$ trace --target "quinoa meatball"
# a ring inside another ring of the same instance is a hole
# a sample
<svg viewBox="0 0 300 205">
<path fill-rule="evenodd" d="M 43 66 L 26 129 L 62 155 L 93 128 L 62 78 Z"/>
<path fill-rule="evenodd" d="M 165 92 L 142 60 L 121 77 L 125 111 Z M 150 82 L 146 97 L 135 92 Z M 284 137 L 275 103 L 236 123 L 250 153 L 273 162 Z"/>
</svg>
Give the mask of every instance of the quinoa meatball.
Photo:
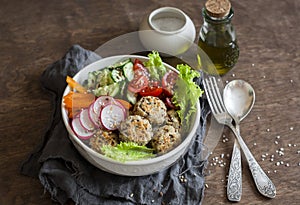
<svg viewBox="0 0 300 205">
<path fill-rule="evenodd" d="M 92 149 L 100 153 L 101 153 L 101 149 L 103 145 L 107 145 L 116 146 L 118 143 L 118 134 L 111 131 L 101 130 L 99 129 L 94 135 L 90 140 L 89 143 Z"/>
<path fill-rule="evenodd" d="M 151 139 L 151 144 L 154 150 L 158 153 L 165 153 L 169 151 L 174 147 L 179 144 L 179 143 L 181 140 L 181 136 L 179 132 L 172 126 L 168 125 L 163 125 L 165 126 L 160 127 L 154 135 L 152 141 Z"/>
<path fill-rule="evenodd" d="M 166 124 L 169 125 L 173 126 L 176 130 L 180 130 L 181 126 L 181 122 L 177 112 L 176 110 L 171 110 L 167 111 L 167 117 Z"/>
<path fill-rule="evenodd" d="M 134 142 L 140 145 L 145 145 L 151 140 L 153 136 L 152 127 L 149 121 L 149 120 L 138 115 L 132 115 L 122 122 L 121 123 L 119 129 L 120 133 L 119 136 L 120 140 L 126 142 Z"/>
<path fill-rule="evenodd" d="M 163 101 L 161 100 L 157 97 L 149 96 L 144 96 L 146 97 L 142 97 L 135 105 L 134 110 L 134 114 L 142 116 L 148 119 L 152 125 L 161 125 L 165 122 L 167 114 L 167 109 Z"/>
</svg>

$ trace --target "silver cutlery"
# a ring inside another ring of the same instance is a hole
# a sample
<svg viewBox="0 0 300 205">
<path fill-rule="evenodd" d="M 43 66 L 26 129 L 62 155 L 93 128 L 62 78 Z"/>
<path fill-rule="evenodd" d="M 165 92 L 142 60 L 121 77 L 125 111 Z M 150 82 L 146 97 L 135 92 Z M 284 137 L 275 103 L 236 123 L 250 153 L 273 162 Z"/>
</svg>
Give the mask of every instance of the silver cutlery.
<svg viewBox="0 0 300 205">
<path fill-rule="evenodd" d="M 240 128 L 239 124 L 250 112 L 254 104 L 255 100 L 255 94 L 254 90 L 250 84 L 242 80 L 233 80 L 226 85 L 223 92 L 223 96 L 224 104 L 226 109 L 233 119 L 235 123 L 235 127 L 238 133 L 240 133 Z M 231 161 L 229 171 L 227 186 L 227 196 L 230 201 L 240 201 L 242 193 L 242 170 L 241 159 L 240 146 L 235 138 L 233 149 Z"/>
<path fill-rule="evenodd" d="M 232 130 L 236 137 L 240 146 L 243 151 L 246 158 L 256 186 L 259 192 L 266 197 L 273 198 L 276 196 L 276 189 L 273 183 L 265 173 L 257 162 L 249 149 L 240 135 L 240 134 L 232 124 L 232 117 L 228 113 L 225 108 L 221 94 L 216 81 L 215 77 L 208 77 L 203 80 L 203 83 L 206 95 L 213 114 L 215 118 L 219 123 L 228 126 Z"/>
</svg>

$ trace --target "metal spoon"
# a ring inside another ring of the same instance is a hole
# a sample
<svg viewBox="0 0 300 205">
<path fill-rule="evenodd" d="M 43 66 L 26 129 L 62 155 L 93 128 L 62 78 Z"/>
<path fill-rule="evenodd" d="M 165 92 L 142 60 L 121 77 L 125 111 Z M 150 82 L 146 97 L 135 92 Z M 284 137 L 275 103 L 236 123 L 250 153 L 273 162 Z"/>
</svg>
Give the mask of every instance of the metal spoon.
<svg viewBox="0 0 300 205">
<path fill-rule="evenodd" d="M 254 91 L 250 85 L 245 82 L 241 80 L 234 80 L 227 84 L 224 90 L 223 95 L 224 103 L 226 108 L 228 112 L 233 118 L 235 122 L 235 126 L 238 133 L 240 133 L 239 125 L 242 120 L 248 115 L 252 108 L 254 104 L 255 100 L 255 95 Z M 232 154 L 231 162 L 229 172 L 227 187 L 227 196 L 230 201 L 240 201 L 242 193 L 242 178 L 241 161 L 241 157 L 240 146 L 235 138 Z M 246 92 L 250 90 L 252 92 Z"/>
<path fill-rule="evenodd" d="M 238 138 L 241 138 L 240 133 L 239 124 L 248 114 L 252 108 L 255 100 L 255 95 L 254 90 L 251 85 L 246 82 L 242 80 L 234 80 L 227 84 L 224 90 L 223 95 L 224 103 L 227 110 L 234 120 L 236 126 L 236 130 L 235 134 L 238 135 Z M 276 188 L 272 182 L 264 172 L 261 168 L 248 149 L 243 140 L 239 140 L 244 151 L 244 154 L 247 160 L 256 186 L 259 192 L 263 195 L 270 198 L 274 198 L 276 194 Z M 233 151 L 232 164 L 230 168 L 229 179 L 228 180 L 227 193 L 231 194 L 232 198 L 237 200 L 240 199 L 242 187 L 241 182 L 241 174 L 240 151 L 239 146 L 237 142 L 235 142 L 235 147 Z"/>
</svg>

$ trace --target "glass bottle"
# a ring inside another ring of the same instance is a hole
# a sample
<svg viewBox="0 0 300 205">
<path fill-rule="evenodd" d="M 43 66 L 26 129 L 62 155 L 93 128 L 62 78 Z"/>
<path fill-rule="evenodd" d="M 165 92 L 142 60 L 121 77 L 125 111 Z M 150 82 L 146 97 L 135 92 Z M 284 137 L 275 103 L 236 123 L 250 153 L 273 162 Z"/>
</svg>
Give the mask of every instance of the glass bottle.
<svg viewBox="0 0 300 205">
<path fill-rule="evenodd" d="M 198 44 L 202 50 L 206 53 L 213 63 L 219 75 L 223 75 L 233 68 L 237 61 L 239 56 L 239 48 L 237 43 L 236 34 L 233 25 L 231 24 L 231 20 L 234 14 L 233 10 L 229 1 L 227 0 L 208 0 L 205 4 L 205 6 L 202 10 L 203 20 L 203 24 L 200 30 L 199 40 Z M 209 68 L 205 68 L 208 73 L 211 68 L 207 67 Z"/>
</svg>

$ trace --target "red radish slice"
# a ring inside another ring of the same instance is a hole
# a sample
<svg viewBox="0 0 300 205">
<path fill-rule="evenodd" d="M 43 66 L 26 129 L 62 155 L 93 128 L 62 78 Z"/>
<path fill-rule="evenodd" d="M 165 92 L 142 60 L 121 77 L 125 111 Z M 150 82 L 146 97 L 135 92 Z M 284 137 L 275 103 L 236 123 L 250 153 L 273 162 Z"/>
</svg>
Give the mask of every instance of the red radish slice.
<svg viewBox="0 0 300 205">
<path fill-rule="evenodd" d="M 80 122 L 83 128 L 84 128 L 89 131 L 95 130 L 93 129 L 95 128 L 94 124 L 89 117 L 89 109 L 86 108 L 86 109 L 81 110 L 80 114 L 79 115 Z"/>
<path fill-rule="evenodd" d="M 83 140 L 86 140 L 93 136 L 93 132 L 87 130 L 83 127 L 82 126 L 80 122 L 80 118 L 78 117 L 74 117 L 76 118 L 73 118 L 72 122 L 72 126 L 73 130 L 77 136 L 79 138 Z"/>
<path fill-rule="evenodd" d="M 127 110 L 121 102 L 117 100 L 114 100 L 113 104 L 120 106 L 122 108 L 125 115 L 126 117 L 127 115 Z"/>
<path fill-rule="evenodd" d="M 98 114 L 99 114 L 102 108 L 107 105 L 112 103 L 114 100 L 114 98 L 110 96 L 101 96 L 99 97 L 98 97 L 94 103 L 92 104 L 94 104 L 93 108 L 95 113 Z"/>
<path fill-rule="evenodd" d="M 98 128 L 101 127 L 100 120 L 99 122 L 100 111 L 99 114 L 95 113 L 94 110 L 94 104 L 91 104 L 89 108 L 88 109 L 88 115 L 90 120 L 94 125 L 94 126 Z"/>
<path fill-rule="evenodd" d="M 119 125 L 126 117 L 126 113 L 124 113 L 124 107 L 122 107 L 119 105 L 113 104 L 109 104 L 102 109 L 100 115 L 100 120 L 103 127 L 109 130 L 116 130 Z"/>
</svg>

